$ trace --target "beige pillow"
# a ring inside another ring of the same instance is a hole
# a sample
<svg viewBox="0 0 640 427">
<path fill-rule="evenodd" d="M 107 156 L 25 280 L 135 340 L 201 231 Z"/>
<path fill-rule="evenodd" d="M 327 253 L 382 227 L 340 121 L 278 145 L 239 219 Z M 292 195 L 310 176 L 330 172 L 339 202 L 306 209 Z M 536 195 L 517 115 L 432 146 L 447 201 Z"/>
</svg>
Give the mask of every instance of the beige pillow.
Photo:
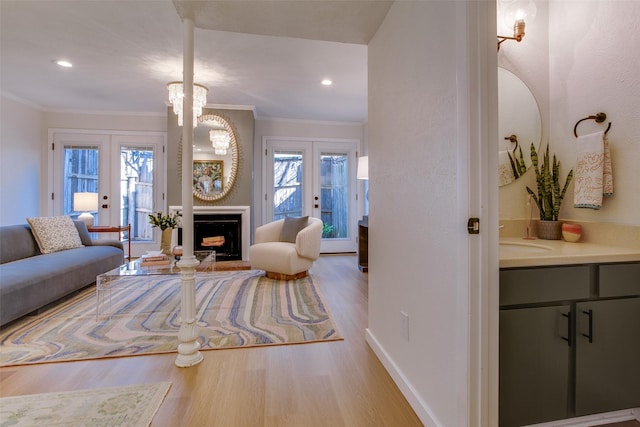
<svg viewBox="0 0 640 427">
<path fill-rule="evenodd" d="M 45 254 L 84 246 L 81 240 L 77 229 L 72 219 L 68 216 L 55 216 L 53 217 L 40 217 L 26 218 L 29 225 L 42 253 Z"/>
</svg>

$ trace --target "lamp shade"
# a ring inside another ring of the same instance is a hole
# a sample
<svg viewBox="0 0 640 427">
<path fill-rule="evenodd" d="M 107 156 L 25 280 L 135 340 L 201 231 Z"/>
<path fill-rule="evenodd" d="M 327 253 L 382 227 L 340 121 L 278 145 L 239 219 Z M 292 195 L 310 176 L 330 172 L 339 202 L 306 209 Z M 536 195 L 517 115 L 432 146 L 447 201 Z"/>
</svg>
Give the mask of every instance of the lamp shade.
<svg viewBox="0 0 640 427">
<path fill-rule="evenodd" d="M 74 193 L 74 210 L 79 212 L 94 211 L 98 210 L 98 193 L 84 192 L 80 192 L 78 193 Z"/>
<path fill-rule="evenodd" d="M 362 156 L 358 158 L 357 175 L 357 179 L 368 179 L 369 177 L 368 156 Z"/>
</svg>

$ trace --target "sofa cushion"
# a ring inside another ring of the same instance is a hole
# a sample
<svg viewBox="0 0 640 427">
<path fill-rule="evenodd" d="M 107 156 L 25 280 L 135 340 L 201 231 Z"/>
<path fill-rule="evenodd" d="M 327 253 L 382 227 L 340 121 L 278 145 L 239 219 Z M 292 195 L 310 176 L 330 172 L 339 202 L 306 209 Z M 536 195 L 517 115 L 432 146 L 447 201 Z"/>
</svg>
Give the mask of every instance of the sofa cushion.
<svg viewBox="0 0 640 427">
<path fill-rule="evenodd" d="M 79 235 L 82 245 L 86 246 L 90 246 L 94 244 L 93 243 L 90 235 L 88 231 L 87 226 L 85 222 L 80 220 L 74 220 L 74 223 Z"/>
<path fill-rule="evenodd" d="M 72 292 L 94 283 L 97 275 L 120 266 L 123 262 L 123 250 L 112 246 L 97 246 L 96 245 L 56 252 L 45 255 L 38 255 L 18 260 L 0 265 L 0 326 L 40 308 Z"/>
<path fill-rule="evenodd" d="M 32 217 L 27 219 L 41 252 L 47 254 L 64 250 L 82 247 L 83 245 L 77 229 L 72 219 L 68 216 L 54 216 L 52 217 Z"/>
<path fill-rule="evenodd" d="M 0 226 L 0 263 L 2 264 L 11 262 L 17 260 L 30 257 L 41 254 L 41 253 L 29 226 L 27 224 Z"/>
<path fill-rule="evenodd" d="M 303 217 L 285 217 L 283 225 L 280 234 L 280 241 L 283 242 L 295 243 L 296 241 L 297 234 L 308 225 L 308 215 Z"/>
</svg>

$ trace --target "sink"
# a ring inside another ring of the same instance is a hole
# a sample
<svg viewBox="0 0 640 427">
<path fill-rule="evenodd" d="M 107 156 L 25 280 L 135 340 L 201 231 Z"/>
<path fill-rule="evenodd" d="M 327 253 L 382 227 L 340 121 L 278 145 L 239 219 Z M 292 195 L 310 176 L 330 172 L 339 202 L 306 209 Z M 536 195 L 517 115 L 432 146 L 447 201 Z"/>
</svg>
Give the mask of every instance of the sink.
<svg viewBox="0 0 640 427">
<path fill-rule="evenodd" d="M 499 244 L 499 250 L 501 253 L 524 254 L 539 254 L 547 252 L 553 249 L 549 246 L 534 243 L 509 241 L 510 242 L 500 241 Z"/>
</svg>

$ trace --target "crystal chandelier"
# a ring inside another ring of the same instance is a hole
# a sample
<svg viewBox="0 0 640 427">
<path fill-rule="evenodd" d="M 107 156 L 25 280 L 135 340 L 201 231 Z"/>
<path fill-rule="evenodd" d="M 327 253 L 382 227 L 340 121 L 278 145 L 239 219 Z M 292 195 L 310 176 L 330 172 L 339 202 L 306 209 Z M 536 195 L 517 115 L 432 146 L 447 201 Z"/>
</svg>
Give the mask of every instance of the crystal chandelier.
<svg viewBox="0 0 640 427">
<path fill-rule="evenodd" d="M 169 100 L 173 107 L 174 112 L 178 117 L 178 125 L 183 126 L 183 101 L 184 95 L 182 82 L 169 82 L 167 86 L 169 93 Z M 194 82 L 193 95 L 193 127 L 197 127 L 197 118 L 202 115 L 202 109 L 206 104 L 206 98 L 208 90 L 205 86 L 195 83 Z"/>
<path fill-rule="evenodd" d="M 218 129 L 214 128 L 209 131 L 210 140 L 214 149 L 216 155 L 226 155 L 228 149 L 230 145 L 230 136 L 229 132 L 225 129 L 220 128 Z"/>
</svg>

